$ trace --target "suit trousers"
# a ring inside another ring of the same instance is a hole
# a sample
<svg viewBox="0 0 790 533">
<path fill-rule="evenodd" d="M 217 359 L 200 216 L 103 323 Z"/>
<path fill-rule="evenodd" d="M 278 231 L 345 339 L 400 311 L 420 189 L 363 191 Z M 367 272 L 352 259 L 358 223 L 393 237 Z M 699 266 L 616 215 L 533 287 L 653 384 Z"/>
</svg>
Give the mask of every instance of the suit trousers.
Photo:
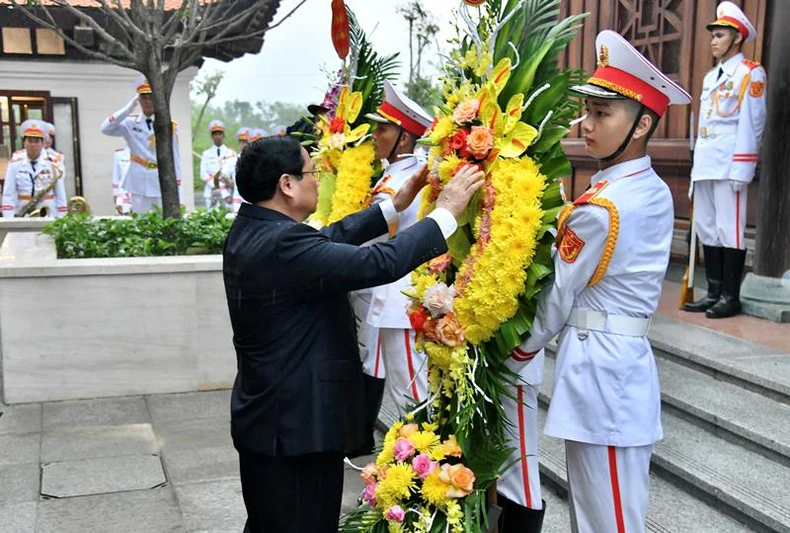
<svg viewBox="0 0 790 533">
<path fill-rule="evenodd" d="M 543 509 L 539 469 L 538 444 L 538 386 L 525 384 L 508 387 L 516 400 L 506 395 L 501 395 L 500 400 L 506 415 L 512 426 L 507 428 L 508 436 L 508 445 L 513 449 L 505 464 L 515 463 L 497 480 L 497 492 L 509 500 L 524 507 L 537 510 Z"/>
<path fill-rule="evenodd" d="M 744 233 L 746 225 L 747 191 L 733 192 L 728 180 L 702 180 L 694 183 L 694 218 L 696 230 L 702 245 L 739 249 L 745 249 Z"/>
<path fill-rule="evenodd" d="M 242 492 L 248 517 L 243 533 L 337 533 L 343 486 L 343 452 L 329 452 L 290 457 L 274 457 L 239 451 Z"/>
<path fill-rule="evenodd" d="M 576 533 L 644 533 L 647 514 L 649 483 L 649 471 L 652 446 L 620 447 L 590 444 L 565 440 L 569 493 L 569 503 L 571 518 L 571 532 Z"/>
</svg>

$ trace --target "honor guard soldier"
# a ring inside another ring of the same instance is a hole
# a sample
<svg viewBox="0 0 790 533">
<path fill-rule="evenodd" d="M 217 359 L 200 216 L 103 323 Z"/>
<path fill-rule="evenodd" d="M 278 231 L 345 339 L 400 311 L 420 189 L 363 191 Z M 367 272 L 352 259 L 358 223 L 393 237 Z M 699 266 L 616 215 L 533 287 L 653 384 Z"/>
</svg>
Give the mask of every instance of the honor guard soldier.
<svg viewBox="0 0 790 533">
<path fill-rule="evenodd" d="M 200 176 L 204 183 L 204 192 L 205 206 L 208 208 L 219 206 L 221 201 L 221 189 L 219 179 L 219 174 L 225 161 L 230 158 L 235 156 L 236 152 L 224 144 L 225 134 L 225 124 L 219 120 L 212 120 L 209 124 L 208 128 L 214 145 L 204 151 L 201 158 L 200 169 Z"/>
<path fill-rule="evenodd" d="M 116 150 L 114 154 L 112 184 L 113 182 L 113 202 L 117 215 L 128 215 L 131 210 L 131 196 L 125 189 L 125 181 L 127 173 L 131 163 L 130 156 L 130 152 L 128 148 L 122 148 Z"/>
<path fill-rule="evenodd" d="M 248 144 L 252 129 L 248 127 L 242 127 L 236 132 L 236 137 L 238 145 L 238 152 L 224 161 L 221 169 L 220 186 L 223 199 L 227 207 L 236 213 L 243 202 L 235 183 L 236 167 L 238 157 Z"/>
<path fill-rule="evenodd" d="M 45 216 L 58 218 L 67 213 L 67 202 L 64 181 L 64 173 L 61 165 L 51 160 L 45 151 L 46 122 L 37 120 L 27 120 L 21 124 L 20 129 L 22 133 L 24 152 L 14 157 L 10 162 L 5 177 L 2 206 L 3 217 L 10 218 L 24 215 L 43 208 L 46 212 Z"/>
<path fill-rule="evenodd" d="M 415 332 L 411 329 L 407 313 L 410 301 L 401 291 L 411 288 L 411 274 L 396 282 L 371 289 L 369 294 L 359 290 L 356 296 L 364 300 L 358 309 L 370 329 L 360 334 L 360 343 L 367 343 L 367 356 L 363 362 L 363 370 L 366 375 L 366 388 L 370 387 L 371 398 L 378 396 L 378 401 L 366 402 L 374 422 L 381 402 L 382 378 L 386 373 L 386 387 L 395 403 L 403 411 L 408 402 L 425 400 L 427 396 L 427 363 L 425 354 L 415 348 Z M 367 116 L 378 123 L 373 133 L 376 155 L 384 164 L 384 175 L 370 192 L 372 204 L 392 198 L 414 173 L 422 162 L 414 155 L 417 139 L 423 136 L 433 118 L 417 104 L 394 88 L 389 81 L 384 80 L 384 101 L 375 113 Z M 420 202 L 416 201 L 401 213 L 398 221 L 390 226 L 390 237 L 418 222 Z M 365 299 L 369 299 L 369 309 L 365 312 L 366 304 Z"/>
<path fill-rule="evenodd" d="M 144 77 L 139 76 L 134 84 L 137 95 L 125 106 L 114 114 L 105 119 L 101 126 L 101 132 L 107 135 L 125 138 L 130 151 L 130 165 L 125 182 L 125 188 L 132 196 L 132 212 L 143 213 L 151 211 L 154 205 L 161 207 L 161 191 L 159 181 L 154 124 L 154 109 L 150 86 Z M 182 176 L 177 131 L 177 124 L 173 121 L 173 151 L 179 198 L 179 203 L 183 205 Z M 141 115 L 131 115 L 138 101 L 142 111 Z"/>
<path fill-rule="evenodd" d="M 588 154 L 599 161 L 600 171 L 591 178 L 591 188 L 559 215 L 554 283 L 540 295 L 537 312 L 528 340 L 507 360 L 512 369 L 520 372 L 531 356 L 559 334 L 553 391 L 545 426 L 545 435 L 565 439 L 572 526 L 574 533 L 595 533 L 621 531 L 645 532 L 652 445 L 663 437 L 660 415 L 660 394 L 657 367 L 647 335 L 652 316 L 657 308 L 670 255 L 674 224 L 673 199 L 668 185 L 653 171 L 650 157 L 646 155 L 647 143 L 669 104 L 689 104 L 691 96 L 653 65 L 617 33 L 606 30 L 597 35 L 598 68 L 586 84 L 571 89 L 585 98 L 587 114 L 581 126 Z"/>
<path fill-rule="evenodd" d="M 44 140 L 45 151 L 49 158 L 56 164 L 60 165 L 61 169 L 65 174 L 65 162 L 63 154 L 54 149 L 53 146 L 55 141 L 56 129 L 53 123 L 45 122 L 45 128 L 47 135 Z"/>
<path fill-rule="evenodd" d="M 700 100 L 699 130 L 694 152 L 690 193 L 694 200 L 694 224 L 703 248 L 708 289 L 706 295 L 699 301 L 685 305 L 684 310 L 691 312 L 704 312 L 708 318 L 724 318 L 739 314 L 741 310 L 739 295 L 746 253 L 744 233 L 746 223 L 747 187 L 754 177 L 760 145 L 766 122 L 766 74 L 764 68 L 741 53 L 742 44 L 755 39 L 757 31 L 739 7 L 730 2 L 722 2 L 718 7 L 716 20 L 706 26 L 712 35 L 711 44 L 713 55 L 719 64 L 705 76 Z"/>
</svg>

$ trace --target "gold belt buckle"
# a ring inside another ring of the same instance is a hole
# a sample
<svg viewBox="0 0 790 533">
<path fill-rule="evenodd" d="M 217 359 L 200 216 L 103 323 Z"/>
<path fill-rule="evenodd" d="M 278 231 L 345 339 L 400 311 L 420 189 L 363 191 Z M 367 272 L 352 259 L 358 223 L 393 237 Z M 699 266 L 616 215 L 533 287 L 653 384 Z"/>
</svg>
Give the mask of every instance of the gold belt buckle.
<svg viewBox="0 0 790 533">
<path fill-rule="evenodd" d="M 707 128 L 708 127 L 702 126 L 700 129 L 699 133 L 700 137 L 705 138 L 707 138 L 711 136 Z"/>
<path fill-rule="evenodd" d="M 158 165 L 155 163 L 148 161 L 146 163 L 147 168 L 152 169 L 156 169 Z"/>
</svg>

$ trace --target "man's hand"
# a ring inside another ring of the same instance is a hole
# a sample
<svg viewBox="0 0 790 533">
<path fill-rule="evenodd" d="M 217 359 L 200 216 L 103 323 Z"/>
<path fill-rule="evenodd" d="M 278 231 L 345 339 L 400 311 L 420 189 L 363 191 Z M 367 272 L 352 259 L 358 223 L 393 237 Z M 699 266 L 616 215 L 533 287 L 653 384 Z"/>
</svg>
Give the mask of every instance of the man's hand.
<svg viewBox="0 0 790 533">
<path fill-rule="evenodd" d="M 728 180 L 731 189 L 734 193 L 738 193 L 743 191 L 748 187 L 748 183 L 746 182 L 739 181 L 735 180 Z"/>
<path fill-rule="evenodd" d="M 466 165 L 459 171 L 456 174 L 444 188 L 437 199 L 436 208 L 445 208 L 453 215 L 456 220 L 461 216 L 473 196 L 484 183 L 484 172 L 474 165 Z"/>
<path fill-rule="evenodd" d="M 416 197 L 426 184 L 428 174 L 427 165 L 423 163 L 406 183 L 400 187 L 393 199 L 393 204 L 397 212 L 400 213 L 409 207 Z"/>
</svg>

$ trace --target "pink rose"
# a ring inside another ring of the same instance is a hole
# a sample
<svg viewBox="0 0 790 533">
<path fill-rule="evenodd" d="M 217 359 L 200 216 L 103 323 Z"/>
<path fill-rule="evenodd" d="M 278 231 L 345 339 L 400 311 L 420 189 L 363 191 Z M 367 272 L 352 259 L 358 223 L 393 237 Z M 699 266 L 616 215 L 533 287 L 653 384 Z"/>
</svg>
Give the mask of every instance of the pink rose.
<svg viewBox="0 0 790 533">
<path fill-rule="evenodd" d="M 405 515 L 405 511 L 398 505 L 392 505 L 387 511 L 385 515 L 385 519 L 389 521 L 394 521 L 399 523 L 403 522 Z"/>
<path fill-rule="evenodd" d="M 435 470 L 438 468 L 438 462 L 434 461 L 431 461 L 430 457 L 426 454 L 418 454 L 412 461 L 412 465 L 413 469 L 420 479 L 423 480 Z"/>
<path fill-rule="evenodd" d="M 473 126 L 471 132 L 467 138 L 467 146 L 472 155 L 479 160 L 484 159 L 490 152 L 494 145 L 494 140 L 490 128 L 483 126 Z"/>
<path fill-rule="evenodd" d="M 377 504 L 375 493 L 378 484 L 370 484 L 365 487 L 362 494 L 362 498 L 363 502 L 373 507 L 375 507 Z"/>
<path fill-rule="evenodd" d="M 394 453 L 395 457 L 398 462 L 403 462 L 405 461 L 414 454 L 415 449 L 413 445 L 407 438 L 401 437 L 396 442 L 394 449 Z"/>
<path fill-rule="evenodd" d="M 456 292 L 454 287 L 448 287 L 445 283 L 441 282 L 427 288 L 424 293 L 423 300 L 423 305 L 430 313 L 432 318 L 436 318 L 444 315 L 454 310 L 454 299 Z"/>
<path fill-rule="evenodd" d="M 453 112 L 453 118 L 456 123 L 460 125 L 470 122 L 476 118 L 481 103 L 477 99 L 472 99 L 460 103 Z"/>
</svg>

